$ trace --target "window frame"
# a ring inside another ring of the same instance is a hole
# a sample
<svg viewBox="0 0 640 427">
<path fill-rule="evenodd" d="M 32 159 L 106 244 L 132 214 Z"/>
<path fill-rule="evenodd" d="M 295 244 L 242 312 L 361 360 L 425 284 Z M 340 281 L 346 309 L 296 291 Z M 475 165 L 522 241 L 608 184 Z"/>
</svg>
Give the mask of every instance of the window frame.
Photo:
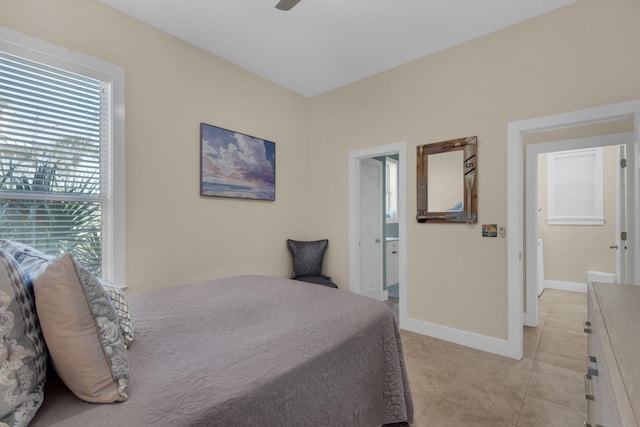
<svg viewBox="0 0 640 427">
<path fill-rule="evenodd" d="M 386 224 L 399 223 L 398 201 L 399 177 L 398 172 L 399 168 L 398 166 L 399 162 L 396 160 L 388 157 L 385 160 L 385 220 Z M 392 198 L 395 198 L 396 211 L 394 217 L 387 217 L 389 210 Z M 392 192 L 391 185 L 390 170 L 395 168 L 395 188 Z"/>
<path fill-rule="evenodd" d="M 124 68 L 86 55 L 0 26 L 0 50 L 14 55 L 96 79 L 102 82 L 103 90 L 109 90 L 111 94 L 109 129 L 106 147 L 103 152 L 107 157 L 105 164 L 109 169 L 105 190 L 102 223 L 102 277 L 119 285 L 125 286 L 125 120 L 124 101 L 125 89 Z"/>
</svg>

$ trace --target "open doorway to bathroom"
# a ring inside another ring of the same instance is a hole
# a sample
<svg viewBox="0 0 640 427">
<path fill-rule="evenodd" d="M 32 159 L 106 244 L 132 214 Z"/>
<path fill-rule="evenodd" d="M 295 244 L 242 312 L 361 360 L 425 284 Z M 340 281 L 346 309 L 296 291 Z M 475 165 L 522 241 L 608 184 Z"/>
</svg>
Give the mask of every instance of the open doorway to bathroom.
<svg viewBox="0 0 640 427">
<path fill-rule="evenodd" d="M 349 288 L 351 292 L 363 294 L 385 302 L 389 305 L 397 321 L 401 327 L 406 313 L 406 143 L 399 143 L 349 152 L 350 187 L 349 192 L 350 205 L 349 244 Z"/>
</svg>

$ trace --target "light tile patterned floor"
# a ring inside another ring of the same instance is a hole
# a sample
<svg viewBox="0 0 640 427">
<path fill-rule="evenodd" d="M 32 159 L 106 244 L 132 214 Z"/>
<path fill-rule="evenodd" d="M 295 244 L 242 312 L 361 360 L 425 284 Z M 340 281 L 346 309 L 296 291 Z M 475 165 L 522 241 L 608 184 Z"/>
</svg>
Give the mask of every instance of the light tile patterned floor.
<svg viewBox="0 0 640 427">
<path fill-rule="evenodd" d="M 587 315 L 587 294 L 547 289 L 539 299 L 539 327 L 524 329 L 524 358 L 518 361 L 401 330 L 410 383 L 413 394 L 415 410 L 415 427 L 543 427 L 582 426 L 587 416 L 587 405 L 584 395 L 584 373 L 586 369 L 587 339 L 581 326 Z"/>
</svg>

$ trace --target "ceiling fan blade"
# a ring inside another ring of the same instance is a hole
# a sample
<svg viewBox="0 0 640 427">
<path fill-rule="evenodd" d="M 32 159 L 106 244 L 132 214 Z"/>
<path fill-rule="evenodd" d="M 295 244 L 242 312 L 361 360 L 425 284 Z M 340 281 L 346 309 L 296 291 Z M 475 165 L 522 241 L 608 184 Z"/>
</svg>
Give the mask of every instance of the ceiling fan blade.
<svg viewBox="0 0 640 427">
<path fill-rule="evenodd" d="M 287 11 L 294 7 L 300 0 L 280 0 L 276 6 L 277 9 Z"/>
</svg>

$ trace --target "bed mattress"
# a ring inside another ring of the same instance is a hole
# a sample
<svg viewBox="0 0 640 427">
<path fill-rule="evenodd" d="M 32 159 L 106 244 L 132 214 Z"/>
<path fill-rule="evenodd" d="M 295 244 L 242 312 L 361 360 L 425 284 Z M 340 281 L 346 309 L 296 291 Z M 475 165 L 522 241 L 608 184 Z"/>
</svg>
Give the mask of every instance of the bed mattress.
<svg viewBox="0 0 640 427">
<path fill-rule="evenodd" d="M 44 402 L 31 424 L 35 427 L 49 426 L 350 426 L 374 427 L 388 423 L 413 422 L 413 408 L 399 333 L 391 312 L 385 304 L 366 297 L 299 281 L 263 276 L 236 276 L 135 294 L 129 296 L 135 320 L 135 339 L 128 352 L 131 379 L 128 401 L 111 404 L 93 404 L 79 400 L 52 373 L 47 380 Z"/>
</svg>

